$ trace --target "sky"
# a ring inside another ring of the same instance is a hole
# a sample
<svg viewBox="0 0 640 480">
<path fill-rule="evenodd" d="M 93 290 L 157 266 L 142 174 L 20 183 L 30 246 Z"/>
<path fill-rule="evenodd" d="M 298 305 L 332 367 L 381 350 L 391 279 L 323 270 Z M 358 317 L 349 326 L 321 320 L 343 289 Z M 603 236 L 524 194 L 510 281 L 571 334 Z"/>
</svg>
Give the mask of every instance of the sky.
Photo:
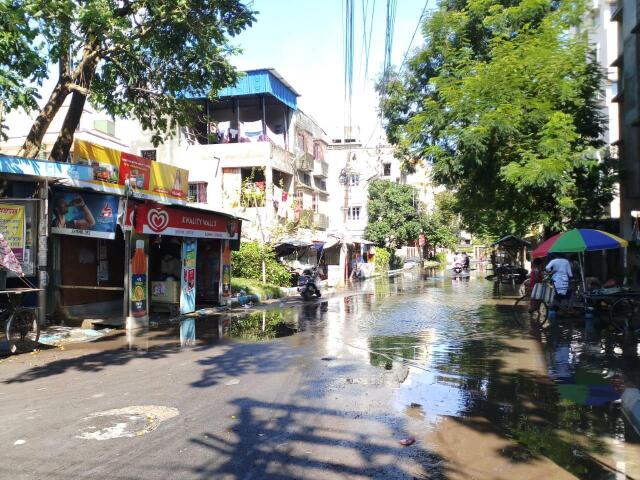
<svg viewBox="0 0 640 480">
<path fill-rule="evenodd" d="M 327 133 L 330 139 L 342 137 L 345 123 L 344 66 L 344 20 L 345 0 L 252 0 L 252 8 L 259 12 L 255 23 L 230 42 L 243 50 L 230 61 L 240 70 L 264 68 L 275 68 L 300 95 L 298 105 L 304 112 L 314 118 Z M 355 34 L 352 109 L 352 125 L 357 129 L 356 138 L 369 145 L 374 145 L 384 136 L 376 114 L 377 100 L 374 84 L 382 69 L 384 58 L 386 0 L 353 0 L 355 5 Z M 397 0 L 397 6 L 392 51 L 392 64 L 399 65 L 408 49 L 415 50 L 423 41 L 419 30 L 410 44 L 425 4 L 425 0 Z M 363 46 L 363 5 L 369 5 L 369 12 L 374 8 L 367 79 L 365 77 L 365 56 Z M 46 100 L 55 85 L 58 66 L 51 65 L 50 77 L 43 83 L 41 104 Z M 24 132 L 15 130 L 12 135 L 25 135 L 30 125 L 24 124 Z M 426 0 L 428 9 L 434 8 L 435 0 Z"/>
<path fill-rule="evenodd" d="M 244 51 L 231 61 L 238 69 L 275 68 L 301 96 L 298 100 L 299 107 L 318 122 L 331 138 L 341 138 L 344 124 L 344 0 L 254 0 L 252 5 L 259 13 L 255 24 L 232 41 Z M 355 35 L 352 111 L 352 125 L 360 129 L 360 141 L 376 143 L 381 131 L 377 126 L 375 81 L 382 69 L 384 57 L 386 0 L 355 0 Z M 397 6 L 392 51 L 392 64 L 400 65 L 409 46 L 425 4 L 424 0 L 397 0 Z M 368 78 L 365 78 L 365 55 L 363 49 L 363 5 L 375 6 L 369 58 Z M 422 36 L 418 30 L 412 45 L 411 51 L 422 43 Z M 429 0 L 428 7 L 433 8 L 435 1 Z"/>
</svg>

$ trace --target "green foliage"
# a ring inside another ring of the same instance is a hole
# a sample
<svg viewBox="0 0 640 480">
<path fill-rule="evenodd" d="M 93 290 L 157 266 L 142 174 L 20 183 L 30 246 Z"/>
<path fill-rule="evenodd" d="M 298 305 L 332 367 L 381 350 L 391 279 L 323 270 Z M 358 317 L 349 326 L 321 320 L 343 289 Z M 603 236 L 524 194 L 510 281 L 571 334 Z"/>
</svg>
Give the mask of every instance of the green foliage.
<svg viewBox="0 0 640 480">
<path fill-rule="evenodd" d="M 242 290 L 248 294 L 254 294 L 259 295 L 263 298 L 279 298 L 283 296 L 279 286 L 267 283 L 268 284 L 262 284 L 260 280 L 249 279 L 245 278 L 233 277 L 231 280 L 231 289 L 232 293 L 237 293 Z"/>
<path fill-rule="evenodd" d="M 376 247 L 375 250 L 374 263 L 376 272 L 381 273 L 388 271 L 389 269 L 391 258 L 391 254 L 388 250 L 381 247 Z"/>
<path fill-rule="evenodd" d="M 603 119 L 598 106 L 602 74 L 588 45 L 586 31 L 581 24 L 585 11 L 583 0 L 441 0 L 438 10 L 423 24 L 425 45 L 409 62 L 404 73 L 388 75 L 378 88 L 382 92 L 381 105 L 388 137 L 406 163 L 431 162 L 434 180 L 456 192 L 455 208 L 471 231 L 481 235 L 525 234 L 533 224 L 543 224 L 550 228 L 559 228 L 563 222 L 599 217 L 612 197 L 615 165 L 611 161 L 599 162 Z"/>
<path fill-rule="evenodd" d="M 237 277 L 260 281 L 262 280 L 262 260 L 264 257 L 266 264 L 266 279 L 268 284 L 272 284 L 278 286 L 291 286 L 292 276 L 283 265 L 278 262 L 275 252 L 270 245 L 262 245 L 258 242 L 242 242 L 239 251 L 232 252 L 232 271 L 233 277 Z"/>
<path fill-rule="evenodd" d="M 58 81 L 66 86 L 66 95 L 80 84 L 89 67 L 94 73 L 89 92 L 90 102 L 114 116 L 138 119 L 144 128 L 154 132 L 153 141 L 157 143 L 178 124 L 188 125 L 193 117 L 193 105 L 184 102 L 185 96 L 212 96 L 222 88 L 235 83 L 237 74 L 227 57 L 237 51 L 229 42 L 229 38 L 238 34 L 255 20 L 253 11 L 239 0 L 185 0 L 168 2 L 164 0 L 88 0 L 80 2 L 69 0 L 0 0 L 0 96 L 8 110 L 20 107 L 36 110 L 37 91 L 30 85 L 41 83 L 50 65 L 63 64 Z"/>
<path fill-rule="evenodd" d="M 417 193 L 414 187 L 399 184 L 385 180 L 374 180 L 369 184 L 368 195 L 368 211 L 369 219 L 365 232 L 365 237 L 377 245 L 393 249 L 406 245 L 408 241 L 416 240 L 421 232 L 422 228 L 421 217 L 418 206 Z"/>
<path fill-rule="evenodd" d="M 445 265 L 448 263 L 447 260 L 447 256 L 446 252 L 438 252 L 435 256 L 435 261 L 436 261 L 441 265 Z"/>
<path fill-rule="evenodd" d="M 7 0 L 0 0 L 0 139 L 7 139 L 4 131 L 6 127 L 2 122 L 2 108 L 7 112 L 18 108 L 22 108 L 29 111 L 37 108 L 37 102 L 39 98 L 37 87 L 41 85 L 47 74 L 47 66 L 42 41 L 28 23 L 28 13 L 23 9 L 15 7 L 14 2 Z"/>
</svg>

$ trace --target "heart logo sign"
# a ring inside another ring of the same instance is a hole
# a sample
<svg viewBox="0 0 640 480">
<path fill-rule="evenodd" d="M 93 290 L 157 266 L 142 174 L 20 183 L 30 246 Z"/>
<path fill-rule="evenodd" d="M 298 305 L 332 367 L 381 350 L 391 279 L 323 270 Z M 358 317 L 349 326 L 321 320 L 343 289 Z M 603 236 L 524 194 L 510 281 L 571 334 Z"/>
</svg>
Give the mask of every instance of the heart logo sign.
<svg viewBox="0 0 640 480">
<path fill-rule="evenodd" d="M 159 209 L 149 209 L 147 217 L 147 222 L 151 229 L 155 232 L 161 232 L 168 226 L 169 220 L 169 215 L 167 211 Z"/>
</svg>

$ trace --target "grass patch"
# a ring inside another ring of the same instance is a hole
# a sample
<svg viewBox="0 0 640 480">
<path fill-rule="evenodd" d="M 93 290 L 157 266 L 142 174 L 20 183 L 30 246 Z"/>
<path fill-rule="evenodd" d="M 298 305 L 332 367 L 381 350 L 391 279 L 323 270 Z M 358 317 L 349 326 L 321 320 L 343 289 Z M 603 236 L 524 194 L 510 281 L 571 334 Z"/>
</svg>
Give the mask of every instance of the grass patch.
<svg viewBox="0 0 640 480">
<path fill-rule="evenodd" d="M 263 299 L 264 297 L 275 298 L 282 298 L 282 293 L 279 287 L 270 283 L 264 284 L 257 280 L 241 278 L 234 278 L 231 279 L 231 290 L 233 295 L 243 290 L 248 294 L 255 294 L 260 295 Z"/>
</svg>

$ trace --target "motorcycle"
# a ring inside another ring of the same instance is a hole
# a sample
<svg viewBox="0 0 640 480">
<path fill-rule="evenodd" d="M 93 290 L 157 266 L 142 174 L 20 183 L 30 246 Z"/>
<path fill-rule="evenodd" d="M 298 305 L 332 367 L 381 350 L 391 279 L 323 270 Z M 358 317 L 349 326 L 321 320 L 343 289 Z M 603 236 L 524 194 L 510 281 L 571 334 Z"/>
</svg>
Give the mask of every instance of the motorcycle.
<svg viewBox="0 0 640 480">
<path fill-rule="evenodd" d="M 455 262 L 453 267 L 452 270 L 453 270 L 455 274 L 461 274 L 464 268 L 462 263 L 458 262 Z"/>
<path fill-rule="evenodd" d="M 318 271 L 314 268 L 308 268 L 303 271 L 302 275 L 298 278 L 297 289 L 299 293 L 300 293 L 304 300 L 309 300 L 314 296 L 321 297 L 321 293 L 320 289 L 318 285 L 319 276 Z"/>
</svg>

